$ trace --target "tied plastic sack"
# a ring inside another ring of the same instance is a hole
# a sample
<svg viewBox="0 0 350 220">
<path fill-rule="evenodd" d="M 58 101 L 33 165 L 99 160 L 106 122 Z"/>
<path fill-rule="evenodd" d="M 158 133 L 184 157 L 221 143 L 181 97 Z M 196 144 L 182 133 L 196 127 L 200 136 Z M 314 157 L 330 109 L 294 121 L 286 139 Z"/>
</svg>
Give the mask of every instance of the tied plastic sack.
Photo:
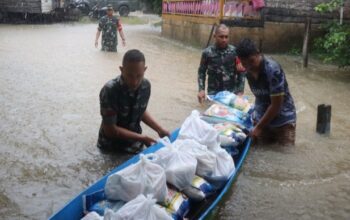
<svg viewBox="0 0 350 220">
<path fill-rule="evenodd" d="M 174 147 L 178 149 L 180 151 L 185 152 L 194 157 L 197 159 L 197 163 L 196 174 L 200 176 L 206 176 L 211 175 L 214 171 L 216 163 L 216 155 L 212 152 L 208 150 L 207 146 L 203 145 L 192 139 L 178 139 L 172 143 Z"/>
<path fill-rule="evenodd" d="M 122 208 L 115 212 L 111 210 L 107 210 L 104 217 L 104 220 L 138 220 L 142 219 L 149 220 L 172 220 L 172 217 L 167 213 L 165 209 L 156 204 L 156 200 L 149 194 L 146 198 L 142 193 L 134 199 L 125 204 Z"/>
<path fill-rule="evenodd" d="M 212 101 L 220 103 L 236 109 L 241 111 L 245 113 L 250 113 L 252 110 L 252 106 L 249 102 L 247 98 L 240 96 L 235 95 L 235 94 L 228 91 L 221 91 L 214 95 L 209 95 L 207 96 L 210 101 Z"/>
<path fill-rule="evenodd" d="M 166 181 L 174 186 L 178 189 L 181 190 L 191 185 L 192 180 L 195 174 L 197 165 L 197 161 L 194 157 L 187 153 L 179 150 L 173 146 L 168 137 L 163 138 L 159 140 L 159 141 L 166 146 L 162 148 L 154 153 L 157 157 L 153 162 L 158 164 L 164 168 L 166 176 Z"/>
<path fill-rule="evenodd" d="M 82 218 L 80 219 L 83 220 L 103 220 L 103 217 L 98 214 L 95 212 L 91 212 L 89 213 Z"/>
<path fill-rule="evenodd" d="M 225 177 L 226 179 L 235 171 L 235 167 L 233 159 L 229 153 L 225 150 L 221 148 L 217 148 L 214 153 L 216 154 L 216 164 L 214 172 L 211 176 L 214 177 Z"/>
<path fill-rule="evenodd" d="M 166 178 L 165 172 L 163 168 L 157 164 L 153 163 L 151 160 L 156 158 L 156 155 L 150 154 L 145 155 L 140 155 L 140 161 L 123 169 L 112 175 L 108 177 L 105 187 L 105 192 L 107 199 L 114 200 L 121 200 L 127 202 L 135 198 L 140 194 L 152 194 L 156 200 L 160 202 L 164 201 L 167 193 Z"/>
<path fill-rule="evenodd" d="M 200 114 L 197 110 L 193 110 L 190 116 L 186 118 L 180 129 L 178 137 L 178 139 L 193 139 L 200 143 L 201 144 L 207 146 L 209 150 L 216 148 L 220 146 L 219 135 L 218 133 L 211 125 L 204 121 L 200 118 Z"/>
</svg>

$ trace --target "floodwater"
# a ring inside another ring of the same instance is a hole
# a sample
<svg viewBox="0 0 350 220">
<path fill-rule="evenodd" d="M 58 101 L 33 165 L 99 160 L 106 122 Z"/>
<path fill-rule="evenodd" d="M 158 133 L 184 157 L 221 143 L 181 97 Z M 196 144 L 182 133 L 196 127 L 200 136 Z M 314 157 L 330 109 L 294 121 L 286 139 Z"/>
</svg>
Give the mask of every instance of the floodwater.
<svg viewBox="0 0 350 220">
<path fill-rule="evenodd" d="M 197 92 L 196 77 L 201 50 L 190 48 L 161 37 L 160 29 L 149 25 L 125 25 L 124 30 L 127 37 L 127 47 L 118 47 L 119 53 L 105 53 L 93 48 L 96 24 L 85 24 L 74 23 L 68 24 L 34 25 L 0 25 L 0 181 L 0 219 L 46 219 L 82 190 L 129 157 L 128 155 L 119 156 L 102 154 L 95 146 L 100 122 L 98 94 L 104 83 L 118 75 L 123 54 L 129 49 L 137 48 L 145 53 L 148 69 L 145 76 L 152 82 L 152 93 L 148 110 L 162 125 L 170 130 L 177 128 L 194 108 L 202 110 L 206 108 L 197 104 L 196 97 Z M 302 69 L 299 58 L 281 55 L 273 55 L 284 67 L 298 111 L 296 147 L 285 148 L 268 146 L 252 148 L 237 180 L 225 199 L 215 211 L 213 219 L 350 219 L 350 213 L 350 75 L 349 71 L 311 61 L 309 69 Z M 332 104 L 332 128 L 330 136 L 321 136 L 315 133 L 317 104 Z M 144 127 L 146 133 L 156 137 L 156 133 Z M 247 85 L 246 94 L 252 96 Z"/>
</svg>

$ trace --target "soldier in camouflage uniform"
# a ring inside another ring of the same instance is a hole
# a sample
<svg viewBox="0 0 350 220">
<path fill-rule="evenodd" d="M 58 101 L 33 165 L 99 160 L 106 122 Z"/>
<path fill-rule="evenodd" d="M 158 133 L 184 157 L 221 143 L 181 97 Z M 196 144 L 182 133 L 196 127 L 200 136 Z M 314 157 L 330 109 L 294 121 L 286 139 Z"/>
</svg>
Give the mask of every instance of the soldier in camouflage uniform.
<svg viewBox="0 0 350 220">
<path fill-rule="evenodd" d="M 97 146 L 102 150 L 113 151 L 125 151 L 131 153 L 136 153 L 143 149 L 144 144 L 149 146 L 157 141 L 148 136 L 142 134 L 140 123 L 142 121 L 147 125 L 157 132 L 160 137 L 169 136 L 169 132 L 160 126 L 150 115 L 147 111 L 147 107 L 151 92 L 151 86 L 149 81 L 144 78 L 144 73 L 147 68 L 145 64 L 144 54 L 137 50 L 130 50 L 124 55 L 122 68 L 120 66 L 121 74 L 105 84 L 100 93 L 100 107 L 102 119 Z"/>
<path fill-rule="evenodd" d="M 123 32 L 121 23 L 119 19 L 117 17 L 113 16 L 113 7 L 109 4 L 107 7 L 107 15 L 103 16 L 100 20 L 98 25 L 98 29 L 96 35 L 95 46 L 97 49 L 98 45 L 98 40 L 101 32 L 102 30 L 101 50 L 104 51 L 111 51 L 116 52 L 117 50 L 118 39 L 117 34 L 117 29 L 122 39 L 123 46 L 125 46 L 125 37 Z"/>
<path fill-rule="evenodd" d="M 216 29 L 214 34 L 215 44 L 210 46 L 203 51 L 200 64 L 198 71 L 198 85 L 199 87 L 198 100 L 201 104 L 205 98 L 205 88 L 206 74 L 208 74 L 208 82 L 207 93 L 211 95 L 224 90 L 236 93 L 237 94 L 243 94 L 244 90 L 245 76 L 244 69 L 240 63 L 236 53 L 236 50 L 234 46 L 228 44 L 228 38 L 229 30 L 226 25 L 220 24 Z"/>
</svg>

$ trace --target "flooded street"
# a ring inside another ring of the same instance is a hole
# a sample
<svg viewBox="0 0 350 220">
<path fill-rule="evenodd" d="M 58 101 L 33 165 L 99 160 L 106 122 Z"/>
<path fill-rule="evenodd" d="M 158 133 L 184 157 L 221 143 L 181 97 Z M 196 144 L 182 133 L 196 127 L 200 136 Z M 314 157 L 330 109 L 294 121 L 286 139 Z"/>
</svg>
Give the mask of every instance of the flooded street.
<svg viewBox="0 0 350 220">
<path fill-rule="evenodd" d="M 104 175 L 127 158 L 101 154 L 96 147 L 97 136 L 101 118 L 99 112 L 99 92 L 104 83 L 116 76 L 124 54 L 127 50 L 136 48 L 144 52 L 148 68 L 146 75 L 152 85 L 152 93 L 148 110 L 164 127 L 173 130 L 178 127 L 193 109 L 206 109 L 197 103 L 197 70 L 201 53 L 199 49 L 190 48 L 161 37 L 160 29 L 149 25 L 123 25 L 127 41 L 127 47 L 118 47 L 119 53 L 104 53 L 93 47 L 97 24 L 67 24 L 35 25 L 0 25 L 0 174 L 0 219 L 46 219 L 82 190 Z M 350 75 L 349 71 L 311 61 L 309 69 L 302 69 L 299 57 L 272 56 L 281 63 L 287 75 L 289 85 L 296 104 L 298 113 L 296 146 L 291 148 L 253 147 L 234 186 L 213 215 L 213 219 L 350 219 Z M 332 105 L 331 136 L 321 136 L 315 133 L 317 105 L 323 103 Z M 156 133 L 145 127 L 144 132 L 156 137 Z M 250 88 L 246 85 L 246 94 L 251 97 Z"/>
</svg>

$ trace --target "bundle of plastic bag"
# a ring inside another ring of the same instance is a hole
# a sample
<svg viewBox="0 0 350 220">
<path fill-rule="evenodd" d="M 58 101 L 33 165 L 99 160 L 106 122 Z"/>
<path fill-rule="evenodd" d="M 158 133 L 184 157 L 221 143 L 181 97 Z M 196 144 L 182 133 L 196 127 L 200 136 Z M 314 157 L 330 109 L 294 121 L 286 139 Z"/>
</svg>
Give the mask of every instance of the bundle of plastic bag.
<svg viewBox="0 0 350 220">
<path fill-rule="evenodd" d="M 165 202 L 161 205 L 164 205 L 166 207 L 166 211 L 174 218 L 172 219 L 184 219 L 185 215 L 189 212 L 190 208 L 190 203 L 188 199 L 181 193 L 170 187 L 168 189 L 168 193 Z"/>
<path fill-rule="evenodd" d="M 252 106 L 249 102 L 247 98 L 240 96 L 235 95 L 235 94 L 228 91 L 221 91 L 214 95 L 209 95 L 207 96 L 209 100 L 223 104 L 231 107 L 246 113 L 250 112 L 252 108 Z"/>
<path fill-rule="evenodd" d="M 240 127 L 236 125 L 231 123 L 225 122 L 226 123 L 222 123 L 214 124 L 213 127 L 219 132 L 220 136 L 220 140 L 221 146 L 225 147 L 229 147 L 231 146 L 235 147 L 244 142 L 247 136 Z"/>
<path fill-rule="evenodd" d="M 83 220 L 103 220 L 103 217 L 98 214 L 99 213 L 93 212 L 91 212 L 89 213 L 82 218 L 80 219 Z"/>
<path fill-rule="evenodd" d="M 248 128 L 251 127 L 252 121 L 251 123 L 251 118 L 250 114 L 245 113 L 236 109 L 220 104 L 212 104 L 204 113 L 204 115 L 212 117 L 231 122 L 236 123 Z"/>
<path fill-rule="evenodd" d="M 166 181 L 174 186 L 178 189 L 181 190 L 191 185 L 192 180 L 195 174 L 197 165 L 197 161 L 195 157 L 174 147 L 170 141 L 167 137 L 159 140 L 166 146 L 159 150 L 154 153 L 157 157 L 153 162 L 159 165 L 164 168 L 166 176 Z"/>
<path fill-rule="evenodd" d="M 153 220 L 172 220 L 172 217 L 167 213 L 165 209 L 156 204 L 156 200 L 149 194 L 146 198 L 142 193 L 139 196 L 125 204 L 122 208 L 115 212 L 111 210 L 107 210 L 104 217 L 104 220 L 138 220 L 142 219 Z"/>
<path fill-rule="evenodd" d="M 179 150 L 183 152 L 185 152 L 194 157 L 197 159 L 197 163 L 196 174 L 200 176 L 204 176 L 211 175 L 214 171 L 216 163 L 216 155 L 212 152 L 208 150 L 207 146 L 203 145 L 192 139 L 178 139 L 172 143 L 173 146 Z"/>
<path fill-rule="evenodd" d="M 201 144 L 207 146 L 209 150 L 216 148 L 221 145 L 220 144 L 219 135 L 217 131 L 211 125 L 204 121 L 200 118 L 200 113 L 196 110 L 194 110 L 189 117 L 187 117 L 181 127 L 179 132 L 178 139 L 193 139 L 200 143 Z"/>
<path fill-rule="evenodd" d="M 150 158 L 156 158 L 156 156 L 151 154 L 146 155 L 140 155 L 140 161 L 123 169 L 112 175 L 108 177 L 105 187 L 105 192 L 107 199 L 114 200 L 121 200 L 127 202 L 135 198 L 140 194 L 152 194 L 156 200 L 160 202 L 164 201 L 167 193 L 166 178 L 165 172 L 163 168 L 157 164 L 153 163 Z"/>
</svg>

